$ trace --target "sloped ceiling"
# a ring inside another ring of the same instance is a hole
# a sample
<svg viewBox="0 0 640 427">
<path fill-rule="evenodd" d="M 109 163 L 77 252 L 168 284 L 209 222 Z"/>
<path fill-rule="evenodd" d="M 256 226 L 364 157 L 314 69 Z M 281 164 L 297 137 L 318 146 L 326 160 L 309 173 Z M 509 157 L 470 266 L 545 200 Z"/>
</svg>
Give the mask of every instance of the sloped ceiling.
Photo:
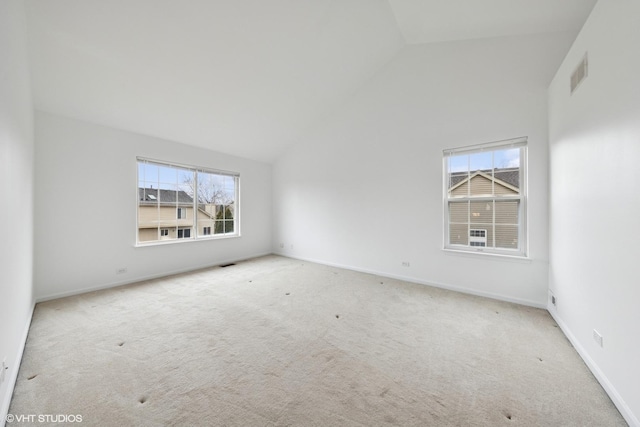
<svg viewBox="0 0 640 427">
<path fill-rule="evenodd" d="M 27 6 L 34 97 L 37 109 L 263 161 L 271 161 L 288 145 L 295 141 L 311 124 L 347 96 L 401 48 L 403 41 L 387 0 L 33 0 Z"/>
<path fill-rule="evenodd" d="M 389 0 L 406 42 L 410 44 L 439 42 L 446 41 L 504 36 L 572 31 L 578 32 L 586 20 L 597 0 L 424 0 Z"/>
<path fill-rule="evenodd" d="M 596 0 L 231 0 L 27 0 L 27 9 L 33 91 L 37 109 L 147 135 L 151 135 L 261 161 L 274 161 L 286 147 L 300 139 L 308 128 L 342 102 L 396 54 L 405 44 L 537 32 L 579 30 Z"/>
</svg>

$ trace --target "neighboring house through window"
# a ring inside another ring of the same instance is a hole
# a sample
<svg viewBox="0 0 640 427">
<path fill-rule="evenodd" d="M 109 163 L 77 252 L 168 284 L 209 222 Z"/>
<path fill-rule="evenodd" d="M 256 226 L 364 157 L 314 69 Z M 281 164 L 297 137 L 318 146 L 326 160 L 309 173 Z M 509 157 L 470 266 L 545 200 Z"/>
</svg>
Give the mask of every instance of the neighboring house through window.
<svg viewBox="0 0 640 427">
<path fill-rule="evenodd" d="M 165 242 L 178 239 L 197 239 L 201 237 L 212 238 L 223 236 L 239 236 L 238 198 L 239 194 L 239 175 L 235 173 L 225 172 L 174 164 L 139 158 L 137 190 L 138 194 L 137 242 L 141 244 L 161 241 Z M 202 229 L 202 233 L 194 232 Z"/>
<path fill-rule="evenodd" d="M 526 137 L 511 140 L 454 149 L 444 150 L 444 217 L 445 221 L 444 244 L 445 249 L 492 253 L 520 256 L 526 256 Z"/>
</svg>

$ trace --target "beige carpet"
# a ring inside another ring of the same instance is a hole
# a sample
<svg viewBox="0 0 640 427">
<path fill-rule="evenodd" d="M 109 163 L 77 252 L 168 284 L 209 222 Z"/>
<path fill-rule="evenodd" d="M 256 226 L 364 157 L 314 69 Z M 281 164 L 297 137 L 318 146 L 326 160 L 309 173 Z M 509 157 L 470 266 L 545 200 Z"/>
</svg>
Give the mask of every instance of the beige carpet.
<svg viewBox="0 0 640 427">
<path fill-rule="evenodd" d="M 81 415 L 82 425 L 101 426 L 165 425 L 192 426 L 514 426 L 611 426 L 627 424 L 546 311 L 270 255 L 224 268 L 215 268 L 37 304 L 10 410 L 14 416 L 33 414 Z"/>
</svg>

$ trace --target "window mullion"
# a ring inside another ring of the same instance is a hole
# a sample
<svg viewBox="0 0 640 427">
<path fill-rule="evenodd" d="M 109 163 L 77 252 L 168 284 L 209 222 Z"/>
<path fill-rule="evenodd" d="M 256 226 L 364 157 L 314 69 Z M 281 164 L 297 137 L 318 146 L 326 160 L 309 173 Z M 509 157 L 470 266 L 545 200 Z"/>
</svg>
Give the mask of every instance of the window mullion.
<svg viewBox="0 0 640 427">
<path fill-rule="evenodd" d="M 198 191 L 199 187 L 198 176 L 198 171 L 194 169 L 190 171 L 193 175 L 194 186 L 193 205 L 194 218 L 193 221 L 194 225 L 193 229 L 194 233 L 194 240 L 198 240 L 198 197 L 199 199 Z"/>
<path fill-rule="evenodd" d="M 496 201 L 495 198 L 492 202 L 492 237 L 493 247 L 495 250 L 496 246 Z"/>
</svg>

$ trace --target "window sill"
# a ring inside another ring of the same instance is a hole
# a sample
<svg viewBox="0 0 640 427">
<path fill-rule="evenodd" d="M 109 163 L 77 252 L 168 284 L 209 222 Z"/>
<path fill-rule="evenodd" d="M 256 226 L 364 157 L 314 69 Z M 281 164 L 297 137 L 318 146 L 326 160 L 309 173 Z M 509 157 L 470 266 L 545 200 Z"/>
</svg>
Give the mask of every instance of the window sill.
<svg viewBox="0 0 640 427">
<path fill-rule="evenodd" d="M 153 241 L 142 243 L 135 243 L 134 247 L 138 248 L 145 247 L 164 246 L 166 245 L 183 244 L 188 243 L 210 241 L 232 239 L 241 237 L 241 234 L 234 234 L 232 235 L 222 235 L 218 236 L 204 237 L 184 239 L 175 239 L 160 241 Z"/>
<path fill-rule="evenodd" d="M 500 260 L 523 263 L 531 263 L 532 259 L 528 256 L 524 255 L 515 255 L 499 253 L 480 251 L 469 250 L 448 248 L 443 248 L 444 254 L 455 256 L 465 256 L 473 258 L 482 257 L 486 257 L 495 259 Z"/>
</svg>

